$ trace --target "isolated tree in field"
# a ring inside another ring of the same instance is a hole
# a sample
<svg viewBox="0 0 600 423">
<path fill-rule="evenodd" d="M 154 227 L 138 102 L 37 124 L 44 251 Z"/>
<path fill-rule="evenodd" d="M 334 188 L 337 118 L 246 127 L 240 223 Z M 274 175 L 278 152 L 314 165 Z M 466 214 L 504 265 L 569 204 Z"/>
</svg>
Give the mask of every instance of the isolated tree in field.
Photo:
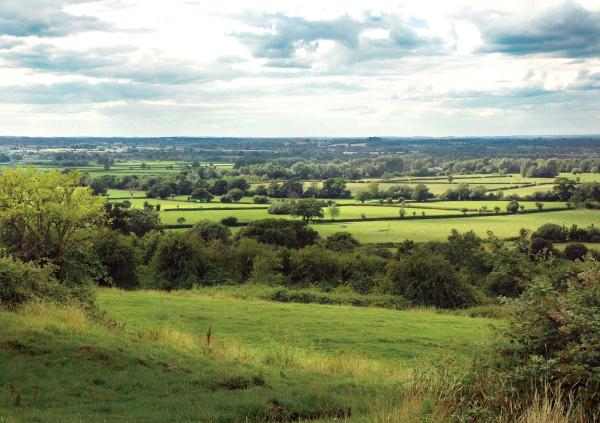
<svg viewBox="0 0 600 423">
<path fill-rule="evenodd" d="M 500 207 L 496 206 L 495 205 L 494 210 L 495 214 L 499 214 L 501 210 Z"/>
<path fill-rule="evenodd" d="M 180 217 L 177 219 L 177 223 L 181 225 L 182 224 L 186 222 L 186 218 L 184 217 Z"/>
<path fill-rule="evenodd" d="M 301 199 L 292 202 L 290 212 L 292 216 L 296 216 L 300 217 L 305 221 L 309 221 L 315 218 L 324 218 L 323 208 L 325 205 L 324 201 L 313 199 Z"/>
<path fill-rule="evenodd" d="M 340 212 L 340 207 L 335 203 L 333 203 L 327 207 L 327 212 L 331 219 L 334 220 L 335 220 L 335 218 L 339 216 Z"/>
<path fill-rule="evenodd" d="M 566 201 L 570 200 L 574 193 L 576 189 L 576 182 L 567 178 L 561 177 L 554 180 L 554 186 L 551 192 L 557 197 L 559 201 Z"/>
<path fill-rule="evenodd" d="M 93 196 L 90 188 L 79 186 L 80 175 L 75 171 L 64 174 L 54 170 L 46 172 L 39 171 L 33 168 L 25 169 L 4 169 L 4 173 L 0 178 L 0 236 L 4 244 L 15 254 L 25 259 L 34 259 L 49 258 L 58 266 L 57 275 L 60 280 L 65 280 L 65 260 L 70 251 L 91 240 L 94 235 L 94 231 L 104 220 L 104 198 Z"/>
<path fill-rule="evenodd" d="M 127 185 L 127 189 L 131 198 L 135 197 L 134 196 L 135 191 L 137 188 L 137 182 L 135 179 L 131 178 L 128 183 Z"/>
<path fill-rule="evenodd" d="M 238 188 L 234 188 L 227 192 L 227 197 L 231 198 L 231 200 L 235 202 L 239 202 L 243 197 L 245 192 Z"/>
<path fill-rule="evenodd" d="M 448 176 L 447 174 L 447 179 L 449 184 L 452 184 L 454 179 L 452 175 L 450 173 Z"/>
<path fill-rule="evenodd" d="M 540 212 L 543 209 L 544 205 L 544 204 L 540 202 L 536 202 L 535 205 Z"/>
<path fill-rule="evenodd" d="M 399 216 L 402 220 L 406 214 L 406 210 L 404 208 L 400 208 L 399 211 Z"/>
<path fill-rule="evenodd" d="M 357 200 L 362 203 L 363 203 L 371 198 L 370 194 L 368 191 L 364 190 L 362 191 L 358 191 L 355 196 L 356 200 Z"/>
<path fill-rule="evenodd" d="M 516 214 L 518 211 L 520 206 L 518 202 L 519 201 L 513 200 L 507 204 L 506 209 L 509 214 Z"/>
</svg>

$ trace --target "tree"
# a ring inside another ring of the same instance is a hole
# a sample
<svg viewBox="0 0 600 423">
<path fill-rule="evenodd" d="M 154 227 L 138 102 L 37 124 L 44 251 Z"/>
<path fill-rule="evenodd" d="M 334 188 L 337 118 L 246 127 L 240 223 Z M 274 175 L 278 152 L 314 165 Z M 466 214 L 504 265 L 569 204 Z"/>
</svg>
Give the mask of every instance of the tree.
<svg viewBox="0 0 600 423">
<path fill-rule="evenodd" d="M 190 197 L 195 200 L 197 200 L 205 202 L 209 202 L 212 200 L 213 196 L 209 191 L 204 188 L 197 188 L 192 192 Z"/>
<path fill-rule="evenodd" d="M 141 237 L 147 233 L 160 230 L 161 226 L 160 214 L 157 209 L 148 203 L 141 209 L 137 208 L 133 209 L 128 201 L 122 202 L 108 202 L 105 204 L 106 220 L 106 225 L 112 229 L 117 230 L 126 235 L 133 233 Z"/>
<path fill-rule="evenodd" d="M 238 233 L 237 238 L 242 238 L 244 237 L 253 238 L 262 243 L 282 246 L 290 248 L 302 248 L 308 245 L 312 245 L 318 241 L 319 237 L 318 233 L 307 225 L 305 221 L 295 221 L 283 219 L 265 219 L 252 222 Z"/>
<path fill-rule="evenodd" d="M 402 220 L 403 219 L 406 213 L 406 210 L 404 208 L 400 208 L 399 211 L 399 216 Z"/>
<path fill-rule="evenodd" d="M 177 223 L 181 225 L 182 224 L 186 222 L 186 218 L 182 216 L 178 218 L 177 219 Z"/>
<path fill-rule="evenodd" d="M 329 216 L 330 216 L 332 220 L 336 220 L 334 219 L 339 216 L 340 212 L 340 207 L 335 203 L 333 203 L 327 207 L 327 212 Z"/>
<path fill-rule="evenodd" d="M 323 208 L 325 205 L 324 201 L 313 199 L 299 199 L 291 202 L 291 207 L 290 212 L 292 216 L 296 216 L 301 217 L 304 221 L 308 222 L 315 218 L 324 218 Z"/>
<path fill-rule="evenodd" d="M 418 202 L 422 202 L 429 198 L 430 196 L 429 188 L 425 185 L 423 184 L 417 184 L 414 189 L 413 192 L 412 199 Z"/>
<path fill-rule="evenodd" d="M 356 200 L 357 200 L 362 203 L 363 203 L 371 198 L 370 194 L 368 191 L 364 190 L 360 191 L 358 191 L 355 196 Z"/>
<path fill-rule="evenodd" d="M 514 200 L 511 200 L 507 205 L 506 207 L 507 213 L 511 214 L 515 214 L 517 213 L 519 209 L 519 205 L 518 201 Z"/>
<path fill-rule="evenodd" d="M 101 283 L 108 286 L 114 286 L 127 289 L 135 288 L 139 285 L 138 276 L 138 267 L 141 261 L 141 253 L 135 245 L 131 236 L 126 236 L 115 231 L 111 230 L 104 230 L 97 237 L 94 242 L 94 252 L 102 264 L 106 268 L 107 276 Z"/>
<path fill-rule="evenodd" d="M 2 229 L 1 239 L 10 250 L 21 258 L 30 259 L 50 258 L 57 266 L 57 278 L 63 282 L 66 276 L 65 259 L 70 251 L 90 242 L 94 235 L 94 229 L 100 226 L 105 216 L 103 207 L 105 198 L 93 196 L 90 188 L 79 186 L 80 175 L 75 171 L 62 174 L 54 170 L 44 172 L 31 168 L 25 169 L 4 169 L 4 173 L 0 178 L 0 225 Z"/>
<path fill-rule="evenodd" d="M 151 273 L 153 277 L 152 284 L 154 287 L 167 290 L 178 289 L 190 289 L 196 284 L 201 284 L 203 277 L 207 270 L 207 264 L 201 241 L 198 237 L 190 236 L 187 234 L 177 234 L 173 233 L 162 237 L 159 241 L 150 264 Z"/>
<path fill-rule="evenodd" d="M 442 257 L 423 249 L 415 249 L 399 258 L 399 260 L 389 262 L 387 269 L 385 291 L 391 294 L 400 295 L 418 305 L 426 305 L 447 308 L 462 307 L 474 304 L 476 302 L 471 291 L 464 280 L 454 270 L 449 262 Z"/>
<path fill-rule="evenodd" d="M 544 205 L 544 204 L 540 202 L 536 202 L 535 205 L 540 212 L 543 209 Z"/>
<path fill-rule="evenodd" d="M 231 232 L 229 228 L 222 224 L 213 222 L 206 220 L 204 220 L 197 223 L 189 233 L 191 235 L 196 236 L 205 241 L 213 241 L 217 240 L 223 242 L 227 242 L 231 236 Z"/>
<path fill-rule="evenodd" d="M 242 199 L 244 195 L 244 191 L 238 188 L 234 188 L 229 191 L 228 190 L 227 197 L 229 197 L 233 202 L 238 202 Z"/>
<path fill-rule="evenodd" d="M 563 177 L 555 179 L 554 184 L 552 191 L 559 201 L 566 201 L 570 200 L 574 193 L 576 188 L 576 184 L 573 180 Z"/>
</svg>

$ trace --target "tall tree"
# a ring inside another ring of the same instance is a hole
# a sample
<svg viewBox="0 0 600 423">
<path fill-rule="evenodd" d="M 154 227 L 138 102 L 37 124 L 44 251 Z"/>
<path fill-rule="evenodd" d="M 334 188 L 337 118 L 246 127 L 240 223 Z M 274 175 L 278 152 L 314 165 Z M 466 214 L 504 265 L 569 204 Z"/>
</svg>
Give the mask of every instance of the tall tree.
<svg viewBox="0 0 600 423">
<path fill-rule="evenodd" d="M 13 253 L 25 258 L 32 259 L 50 258 L 58 268 L 57 275 L 60 280 L 65 280 L 65 258 L 69 251 L 92 239 L 95 230 L 104 220 L 104 198 L 92 195 L 92 188 L 79 186 L 80 175 L 75 171 L 64 174 L 54 170 L 45 172 L 32 168 L 6 169 L 0 179 L 0 227 L 2 241 Z"/>
</svg>

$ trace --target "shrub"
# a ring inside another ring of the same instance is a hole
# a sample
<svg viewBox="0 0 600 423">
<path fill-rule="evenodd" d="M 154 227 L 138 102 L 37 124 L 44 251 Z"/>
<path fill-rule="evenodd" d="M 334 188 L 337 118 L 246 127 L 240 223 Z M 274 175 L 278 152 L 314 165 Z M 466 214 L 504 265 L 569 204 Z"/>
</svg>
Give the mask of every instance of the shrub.
<svg viewBox="0 0 600 423">
<path fill-rule="evenodd" d="M 574 261 L 574 260 L 583 259 L 587 255 L 589 250 L 584 244 L 578 243 L 571 243 L 566 246 L 564 252 L 566 259 Z"/>
<path fill-rule="evenodd" d="M 277 201 L 270 205 L 268 209 L 268 213 L 271 214 L 283 215 L 287 215 L 291 213 L 291 209 L 292 207 L 291 202 L 287 201 Z"/>
<path fill-rule="evenodd" d="M 567 240 L 567 235 L 568 233 L 565 227 L 555 224 L 548 223 L 539 227 L 533 234 L 533 236 L 545 239 L 549 241 L 556 242 L 563 242 Z"/>
<path fill-rule="evenodd" d="M 135 245 L 132 237 L 123 235 L 115 231 L 106 230 L 101 232 L 94 244 L 94 251 L 101 263 L 106 269 L 107 277 L 100 282 L 105 285 L 128 289 L 134 288 L 139 285 L 138 274 L 138 267 L 141 261 L 141 252 Z"/>
<path fill-rule="evenodd" d="M 237 217 L 231 216 L 230 217 L 226 217 L 222 219 L 221 219 L 220 223 L 225 226 L 231 227 L 236 226 L 238 221 Z"/>
<path fill-rule="evenodd" d="M 345 232 L 337 232 L 327 237 L 324 243 L 325 248 L 336 251 L 350 251 L 360 246 L 360 242 L 353 237 L 351 233 Z"/>
<path fill-rule="evenodd" d="M 29 301 L 37 301 L 46 299 L 56 301 L 64 301 L 70 298 L 71 294 L 68 288 L 60 283 L 53 275 L 55 269 L 51 266 L 41 266 L 31 262 L 24 262 L 8 256 L 0 257 L 0 305 L 10 308 L 12 308 Z"/>
<path fill-rule="evenodd" d="M 219 240 L 225 242 L 229 240 L 231 233 L 230 229 L 225 225 L 207 220 L 204 220 L 197 223 L 194 228 L 189 231 L 189 234 L 196 236 L 205 241 L 212 241 Z"/>
<path fill-rule="evenodd" d="M 269 199 L 267 196 L 261 195 L 257 195 L 253 197 L 253 202 L 256 204 L 267 204 L 269 203 Z"/>
<path fill-rule="evenodd" d="M 537 392 L 543 392 L 547 386 L 568 394 L 571 401 L 592 421 L 600 406 L 600 307 L 600 264 L 591 262 L 589 269 L 570 280 L 566 292 L 562 294 L 556 292 L 548 280 L 537 279 L 521 298 L 515 300 L 513 313 L 508 326 L 491 350 L 492 354 L 491 363 L 484 363 L 476 368 L 475 379 L 486 378 L 489 382 L 488 390 L 475 394 L 478 401 L 482 401 L 485 407 L 499 407 L 494 398 L 505 398 L 504 404 L 508 404 L 507 398 L 525 406 Z M 479 391 L 477 386 L 473 391 Z"/>
<path fill-rule="evenodd" d="M 254 238 L 259 242 L 292 248 L 302 248 L 308 245 L 312 245 L 318 241 L 319 237 L 318 233 L 304 222 L 281 219 L 265 219 L 252 222 L 238 233 L 237 238 L 245 237 Z"/>
<path fill-rule="evenodd" d="M 392 261 L 388 265 L 384 290 L 389 293 L 402 296 L 416 304 L 447 308 L 465 307 L 476 303 L 472 289 L 466 284 L 459 274 L 455 272 L 451 264 L 441 256 L 422 249 L 417 249 L 403 256 L 397 261 Z"/>
<path fill-rule="evenodd" d="M 202 248 L 201 242 L 199 238 L 185 234 L 170 234 L 161 238 L 159 242 L 154 255 L 150 264 L 150 269 L 152 276 L 150 283 L 152 287 L 166 290 L 179 289 L 190 289 L 196 284 L 201 284 L 202 278 L 207 270 L 207 266 Z"/>
</svg>

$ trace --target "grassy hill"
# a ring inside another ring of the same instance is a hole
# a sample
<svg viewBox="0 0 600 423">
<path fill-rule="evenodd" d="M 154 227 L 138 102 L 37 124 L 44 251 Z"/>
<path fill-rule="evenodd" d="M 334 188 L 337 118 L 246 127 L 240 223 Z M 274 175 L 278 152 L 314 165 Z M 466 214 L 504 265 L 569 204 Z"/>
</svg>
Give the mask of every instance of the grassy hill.
<svg viewBox="0 0 600 423">
<path fill-rule="evenodd" d="M 285 304 L 247 300 L 216 298 L 190 293 L 180 295 L 102 290 L 97 294 L 100 307 L 110 319 L 92 320 L 76 308 L 61 308 L 49 305 L 30 305 L 17 312 L 0 311 L 0 421 L 191 421 L 214 422 L 261 421 L 332 421 L 336 418 L 349 421 L 392 421 L 388 409 L 400 407 L 402 389 L 409 383 L 412 365 L 445 356 L 465 361 L 489 335 L 490 320 L 442 314 L 426 310 L 394 311 L 390 310 L 304 304 Z"/>
</svg>

